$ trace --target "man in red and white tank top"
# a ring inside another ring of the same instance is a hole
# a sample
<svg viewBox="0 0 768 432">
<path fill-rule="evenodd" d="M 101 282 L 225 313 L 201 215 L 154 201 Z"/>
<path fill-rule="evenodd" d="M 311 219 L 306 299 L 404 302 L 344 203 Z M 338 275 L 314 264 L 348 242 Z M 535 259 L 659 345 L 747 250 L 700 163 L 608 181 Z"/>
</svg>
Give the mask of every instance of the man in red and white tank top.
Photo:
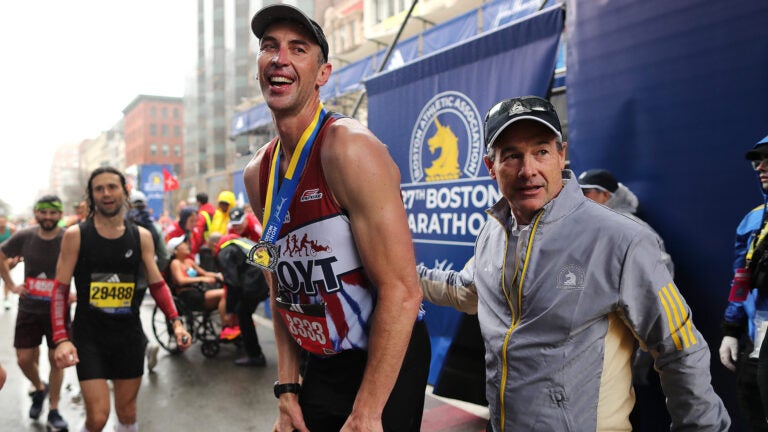
<svg viewBox="0 0 768 432">
<path fill-rule="evenodd" d="M 319 88 L 328 82 L 332 67 L 328 60 L 328 43 L 320 26 L 298 9 L 282 4 L 268 6 L 256 13 L 251 23 L 254 34 L 259 38 L 258 73 L 262 94 L 272 113 L 278 137 L 258 151 L 244 171 L 244 181 L 249 200 L 263 226 L 262 239 L 251 252 L 252 262 L 268 270 L 273 316 L 278 353 L 278 375 L 274 393 L 280 401 L 275 431 L 327 431 L 368 430 L 419 431 L 429 364 L 429 341 L 421 307 L 422 297 L 414 269 L 415 261 L 411 238 L 400 193 L 400 174 L 385 145 L 357 120 L 326 112 L 319 99 Z M 300 377 L 299 367 L 304 354 L 308 360 L 304 374 Z"/>
</svg>

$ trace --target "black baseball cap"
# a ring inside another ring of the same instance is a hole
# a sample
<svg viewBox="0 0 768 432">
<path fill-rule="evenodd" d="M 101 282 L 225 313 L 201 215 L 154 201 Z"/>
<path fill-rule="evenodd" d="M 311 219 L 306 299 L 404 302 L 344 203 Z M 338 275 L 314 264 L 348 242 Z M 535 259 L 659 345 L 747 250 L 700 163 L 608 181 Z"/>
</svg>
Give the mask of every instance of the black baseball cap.
<svg viewBox="0 0 768 432">
<path fill-rule="evenodd" d="M 603 169 L 591 169 L 593 170 L 588 170 L 580 174 L 577 179 L 582 189 L 597 189 L 608 192 L 613 193 L 618 189 L 618 182 L 614 176 L 610 171 Z"/>
<path fill-rule="evenodd" d="M 524 96 L 504 100 L 497 103 L 486 114 L 484 123 L 486 151 L 490 150 L 498 136 L 510 125 L 520 120 L 532 120 L 540 122 L 549 128 L 562 140 L 562 134 L 559 118 L 554 108 L 550 102 L 542 98 L 535 96 Z"/>
<path fill-rule="evenodd" d="M 251 27 L 254 34 L 257 38 L 261 39 L 268 26 L 279 21 L 293 21 L 305 27 L 314 38 L 320 47 L 326 62 L 328 60 L 329 48 L 327 40 L 322 29 L 319 24 L 310 18 L 299 9 L 290 5 L 282 4 L 273 4 L 265 7 L 259 10 L 254 16 L 251 23 Z"/>
<path fill-rule="evenodd" d="M 752 161 L 762 159 L 768 157 L 768 135 L 761 140 L 757 142 L 753 148 L 745 154 L 746 159 Z"/>
<path fill-rule="evenodd" d="M 229 212 L 229 217 L 230 219 L 228 225 L 230 227 L 234 225 L 243 223 L 246 219 L 246 213 L 242 207 L 237 207 Z"/>
</svg>

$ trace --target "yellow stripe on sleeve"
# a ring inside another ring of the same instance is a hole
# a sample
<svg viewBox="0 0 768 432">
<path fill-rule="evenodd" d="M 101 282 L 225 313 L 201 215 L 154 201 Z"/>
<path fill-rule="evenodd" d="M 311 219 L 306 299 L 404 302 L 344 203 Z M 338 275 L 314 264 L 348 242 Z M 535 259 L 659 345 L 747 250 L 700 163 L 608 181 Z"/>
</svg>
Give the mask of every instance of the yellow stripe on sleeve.
<svg viewBox="0 0 768 432">
<path fill-rule="evenodd" d="M 681 330 L 685 335 L 687 333 L 689 339 L 692 345 L 697 345 L 697 340 L 693 332 L 692 321 L 688 315 L 678 291 L 671 282 L 668 286 L 674 297 L 682 314 L 682 318 L 685 325 Z"/>
<path fill-rule="evenodd" d="M 662 291 L 663 290 L 659 290 L 658 293 L 659 298 L 666 312 L 670 328 L 672 329 L 671 334 L 674 343 L 677 350 L 682 350 L 682 346 L 679 338 L 676 332 L 673 319 L 672 314 Z"/>
<path fill-rule="evenodd" d="M 673 328 L 675 332 L 679 330 L 685 346 L 687 349 L 690 345 L 687 334 L 685 333 L 685 329 L 678 310 L 677 306 L 674 302 L 671 296 L 667 287 L 663 287 L 662 290 L 669 304 L 672 311 L 674 317 L 674 321 L 676 325 Z"/>
</svg>

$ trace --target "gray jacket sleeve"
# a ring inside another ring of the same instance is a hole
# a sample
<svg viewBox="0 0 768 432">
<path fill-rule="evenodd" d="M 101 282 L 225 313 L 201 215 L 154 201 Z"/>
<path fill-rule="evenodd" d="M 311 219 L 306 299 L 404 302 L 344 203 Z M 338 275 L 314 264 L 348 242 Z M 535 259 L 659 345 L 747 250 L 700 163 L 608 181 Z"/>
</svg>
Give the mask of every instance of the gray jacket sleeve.
<svg viewBox="0 0 768 432">
<path fill-rule="evenodd" d="M 671 431 L 695 430 L 700 431 L 728 431 L 730 424 L 730 418 L 721 400 L 712 387 L 710 369 L 710 352 L 706 341 L 693 324 L 691 310 L 672 280 L 658 252 L 659 248 L 652 234 L 641 231 L 632 241 L 626 253 L 620 280 L 620 311 L 640 342 L 642 347 L 649 350 L 655 359 L 655 367 L 659 372 L 663 390 L 667 399 L 667 407 L 672 420 Z"/>
<path fill-rule="evenodd" d="M 477 314 L 477 292 L 473 281 L 474 271 L 474 258 L 471 258 L 460 272 L 448 270 L 429 269 L 422 265 L 417 265 L 420 286 L 425 300 L 440 306 L 449 306 L 467 314 Z"/>
</svg>

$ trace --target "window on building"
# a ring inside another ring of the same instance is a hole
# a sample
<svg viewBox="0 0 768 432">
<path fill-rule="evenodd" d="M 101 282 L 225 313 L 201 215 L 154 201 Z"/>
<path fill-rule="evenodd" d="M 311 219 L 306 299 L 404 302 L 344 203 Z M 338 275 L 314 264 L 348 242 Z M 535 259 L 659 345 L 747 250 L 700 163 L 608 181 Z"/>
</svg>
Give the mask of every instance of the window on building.
<svg viewBox="0 0 768 432">
<path fill-rule="evenodd" d="M 149 145 L 150 155 L 152 156 L 156 156 L 158 151 L 157 146 L 156 144 L 151 144 Z"/>
<path fill-rule="evenodd" d="M 181 137 L 181 127 L 179 126 L 174 126 L 174 137 Z"/>
<path fill-rule="evenodd" d="M 347 31 L 346 26 L 340 26 L 336 32 L 337 40 L 336 39 L 337 46 L 341 48 L 341 50 L 345 50 L 348 48 L 348 44 Z"/>
<path fill-rule="evenodd" d="M 168 116 L 168 111 L 167 107 L 163 107 L 161 111 L 162 112 L 162 116 L 163 118 L 167 118 Z"/>
<path fill-rule="evenodd" d="M 151 108 L 150 106 L 150 117 L 156 117 L 156 107 L 152 106 Z"/>
<path fill-rule="evenodd" d="M 179 118 L 179 110 L 178 108 L 174 108 L 173 111 L 173 117 L 175 118 Z"/>
<path fill-rule="evenodd" d="M 155 124 L 150 124 L 150 135 L 152 136 L 156 136 L 157 134 L 157 125 Z"/>
<path fill-rule="evenodd" d="M 163 144 L 162 147 L 162 155 L 164 156 L 168 156 L 170 155 L 170 151 L 169 146 L 168 144 Z"/>
<path fill-rule="evenodd" d="M 381 22 L 403 10 L 404 8 L 405 0 L 376 0 L 376 21 Z"/>
<path fill-rule="evenodd" d="M 379 23 L 383 21 L 383 20 L 387 18 L 386 4 L 386 0 L 377 0 L 375 9 L 376 13 L 376 22 Z"/>
<path fill-rule="evenodd" d="M 347 24 L 347 31 L 349 35 L 348 44 L 349 42 L 349 48 L 355 47 L 356 43 L 355 22 L 356 21 L 352 21 Z"/>
<path fill-rule="evenodd" d="M 162 125 L 161 128 L 162 132 L 162 136 L 168 136 L 169 130 L 169 129 L 168 125 Z"/>
<path fill-rule="evenodd" d="M 174 156 L 179 157 L 181 156 L 181 149 L 179 145 L 177 145 L 173 147 L 174 151 Z"/>
</svg>

